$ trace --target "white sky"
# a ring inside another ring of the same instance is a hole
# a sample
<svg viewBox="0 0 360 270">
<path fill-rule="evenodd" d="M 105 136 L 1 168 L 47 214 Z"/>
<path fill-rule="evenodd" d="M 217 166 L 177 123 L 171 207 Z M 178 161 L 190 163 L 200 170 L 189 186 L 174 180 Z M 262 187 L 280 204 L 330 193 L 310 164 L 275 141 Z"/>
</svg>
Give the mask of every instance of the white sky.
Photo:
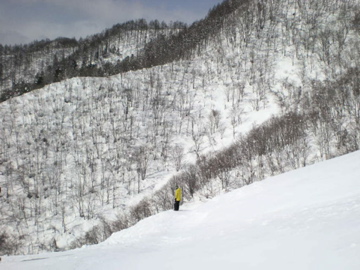
<svg viewBox="0 0 360 270">
<path fill-rule="evenodd" d="M 118 0 L 0 0 L 0 44 L 15 44 L 26 43 L 47 38 L 52 39 L 59 37 L 75 37 L 77 38 L 98 33 L 118 23 L 144 18 L 149 21 L 156 19 L 167 22 L 174 21 L 180 21 L 188 23 L 204 18 L 208 11 L 217 4 L 222 2 L 222 0 Z"/>
</svg>

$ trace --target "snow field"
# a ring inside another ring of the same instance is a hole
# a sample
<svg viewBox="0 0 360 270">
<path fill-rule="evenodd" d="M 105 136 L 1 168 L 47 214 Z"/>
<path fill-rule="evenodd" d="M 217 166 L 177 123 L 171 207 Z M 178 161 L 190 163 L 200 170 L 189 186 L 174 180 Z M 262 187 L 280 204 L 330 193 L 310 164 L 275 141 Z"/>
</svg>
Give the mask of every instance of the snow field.
<svg viewBox="0 0 360 270">
<path fill-rule="evenodd" d="M 157 269 L 315 269 L 360 269 L 360 201 L 360 151 L 268 179 L 217 197 L 205 203 L 194 202 L 182 205 L 179 212 L 167 211 L 143 220 L 131 228 L 116 233 L 106 241 L 100 244 L 66 252 L 3 258 L 2 266 L 7 270 L 58 269 L 78 270 L 83 269 Z"/>
</svg>

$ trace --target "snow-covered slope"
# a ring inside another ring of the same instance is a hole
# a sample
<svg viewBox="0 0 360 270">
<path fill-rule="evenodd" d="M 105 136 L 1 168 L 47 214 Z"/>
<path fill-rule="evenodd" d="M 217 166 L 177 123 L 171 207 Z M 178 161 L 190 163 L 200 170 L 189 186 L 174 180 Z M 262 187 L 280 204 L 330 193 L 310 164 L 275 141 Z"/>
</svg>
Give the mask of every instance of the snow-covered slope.
<svg viewBox="0 0 360 270">
<path fill-rule="evenodd" d="M 102 244 L 62 253 L 44 254 L 33 256 L 4 257 L 1 265 L 2 269 L 12 270 L 71 269 L 152 269 L 160 270 L 165 269 L 302 269 L 360 269 L 360 151 L 348 155 L 277 176 L 242 188 L 215 198 L 205 203 L 195 203 L 183 205 L 179 212 L 167 211 L 143 220 L 133 227 L 115 234 Z"/>
<path fill-rule="evenodd" d="M 0 232 L 9 235 L 9 247 L 0 253 L 25 254 L 68 249 L 105 240 L 111 233 L 131 225 L 145 217 L 170 208 L 172 203 L 172 185 L 175 180 L 184 184 L 184 199 L 189 202 L 199 197 L 209 198 L 270 176 L 359 149 L 360 141 L 360 100 L 358 75 L 360 54 L 356 12 L 359 8 L 355 0 L 345 4 L 341 1 L 330 0 L 320 6 L 317 0 L 247 1 L 225 1 L 224 3 L 247 3 L 235 9 L 225 4 L 212 12 L 204 22 L 188 29 L 182 40 L 175 42 L 176 47 L 186 46 L 187 41 L 201 33 L 203 40 L 195 39 L 196 48 L 182 52 L 183 58 L 168 58 L 168 54 L 150 55 L 150 60 L 157 57 L 167 64 L 154 66 L 107 77 L 78 77 L 62 81 L 0 103 L 0 185 L 2 189 L 0 200 Z M 144 43 L 152 38 L 150 34 L 129 32 L 127 37 L 114 39 L 99 50 L 109 52 L 98 58 L 100 62 L 116 63 L 120 53 L 125 57 L 135 53 Z M 122 215 L 126 215 L 124 226 L 104 230 Z M 229 154 L 226 147 L 232 148 L 232 160 L 219 157 Z M 270 119 L 268 127 L 254 131 L 258 126 L 264 125 Z M 146 211 L 133 211 L 134 206 L 144 207 Z M 233 11 L 221 17 L 226 6 Z M 261 134 L 274 133 L 270 140 Z M 218 24 L 218 32 L 208 30 Z M 148 196 L 152 202 L 142 200 Z M 275 121 L 272 116 L 280 117 Z"/>
</svg>

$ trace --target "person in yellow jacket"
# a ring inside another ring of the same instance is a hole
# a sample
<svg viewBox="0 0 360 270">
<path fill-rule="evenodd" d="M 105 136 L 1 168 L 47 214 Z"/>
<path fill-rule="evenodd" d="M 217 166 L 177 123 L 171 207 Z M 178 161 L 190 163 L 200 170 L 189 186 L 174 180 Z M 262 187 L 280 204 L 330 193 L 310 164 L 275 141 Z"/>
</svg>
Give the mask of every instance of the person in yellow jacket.
<svg viewBox="0 0 360 270">
<path fill-rule="evenodd" d="M 181 188 L 177 186 L 175 192 L 175 197 L 174 210 L 177 211 L 179 210 L 181 199 L 182 201 L 182 190 Z"/>
</svg>

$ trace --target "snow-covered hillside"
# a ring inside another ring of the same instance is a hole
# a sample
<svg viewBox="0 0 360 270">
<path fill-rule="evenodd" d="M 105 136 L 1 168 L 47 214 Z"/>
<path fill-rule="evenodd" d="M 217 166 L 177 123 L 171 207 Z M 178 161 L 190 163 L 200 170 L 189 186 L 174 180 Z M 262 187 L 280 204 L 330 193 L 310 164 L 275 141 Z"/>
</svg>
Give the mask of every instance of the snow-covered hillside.
<svg viewBox="0 0 360 270">
<path fill-rule="evenodd" d="M 258 182 L 215 198 L 205 203 L 194 203 L 182 205 L 179 212 L 167 211 L 143 220 L 133 227 L 115 234 L 102 244 L 85 247 L 72 251 L 31 256 L 4 257 L 0 267 L 9 270 L 38 270 L 123 269 L 147 269 L 151 270 L 174 269 L 239 269 L 298 270 L 338 269 L 355 270 L 360 268 L 360 151 Z"/>
<path fill-rule="evenodd" d="M 17 85 L 27 87 L 32 83 L 45 84 L 77 75 L 70 75 L 71 71 L 67 70 L 67 65 L 72 65 L 73 70 L 90 66 L 100 68 L 107 64 L 115 64 L 122 60 L 136 56 L 144 48 L 146 44 L 160 36 L 165 37 L 177 33 L 180 29 L 168 28 L 153 29 L 144 21 L 144 30 L 139 25 L 141 20 L 135 22 L 133 21 L 120 25 L 116 25 L 100 34 L 87 37 L 86 39 L 77 41 L 74 39 L 60 38 L 53 40 L 36 41 L 30 44 L 22 46 L 4 47 L 0 44 L 0 95 L 6 90 L 8 90 Z M 55 73 L 60 77 L 55 80 L 50 78 Z"/>
<path fill-rule="evenodd" d="M 359 34 L 357 17 L 358 3 L 327 0 L 321 6 L 317 0 L 245 1 L 228 1 L 212 11 L 206 19 L 182 31 L 167 48 L 167 39 L 163 39 L 159 49 L 154 42 L 150 48 L 157 48 L 155 55 L 145 54 L 148 67 L 107 77 L 76 77 L 58 82 L 1 103 L 0 109 L 0 183 L 2 190 L 0 213 L 1 231 L 8 242 L 1 254 L 25 254 L 68 249 L 105 240 L 113 232 L 129 227 L 145 217 L 169 209 L 172 203 L 173 184 L 178 181 L 184 186 L 184 197 L 188 202 L 200 197 L 208 198 L 274 175 L 359 149 L 360 138 L 359 45 Z M 120 51 L 126 52 L 122 57 L 135 52 L 157 33 L 130 33 L 117 37 L 108 44 L 102 43 L 98 50 L 108 52 L 97 60 L 110 64 L 120 60 Z M 181 48 L 182 57 L 173 57 L 169 52 L 171 48 Z M 118 226 L 112 227 L 112 221 L 116 221 Z"/>
</svg>

